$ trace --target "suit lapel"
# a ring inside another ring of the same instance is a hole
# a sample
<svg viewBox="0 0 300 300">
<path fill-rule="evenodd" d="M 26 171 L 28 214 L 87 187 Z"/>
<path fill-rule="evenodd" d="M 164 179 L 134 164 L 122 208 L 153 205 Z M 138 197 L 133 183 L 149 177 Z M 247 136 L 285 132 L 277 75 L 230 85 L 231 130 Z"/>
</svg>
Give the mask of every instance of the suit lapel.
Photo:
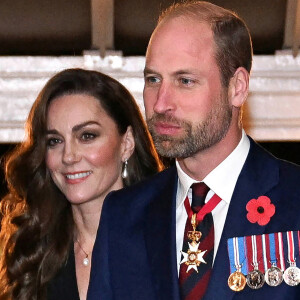
<svg viewBox="0 0 300 300">
<path fill-rule="evenodd" d="M 231 300 L 235 293 L 230 290 L 227 284 L 227 280 L 229 275 L 229 263 L 227 247 L 227 239 L 234 237 L 245 236 L 254 234 L 257 235 L 263 234 L 265 230 L 265 226 L 260 226 L 257 224 L 251 224 L 247 219 L 246 205 L 250 199 L 257 198 L 262 195 L 266 195 L 274 186 L 278 184 L 279 176 L 279 168 L 276 160 L 262 149 L 254 142 L 250 139 L 251 143 L 249 153 L 236 185 L 230 204 L 217 254 L 215 261 L 207 295 L 205 299 L 219 299 L 221 294 L 223 299 Z M 272 198 L 272 203 L 276 205 L 278 199 Z"/>
<path fill-rule="evenodd" d="M 159 181 L 160 186 L 154 191 L 153 200 L 150 204 L 146 220 L 145 232 L 146 246 L 153 278 L 154 285 L 158 298 L 179 300 L 178 281 L 176 255 L 176 195 L 178 178 L 175 166 L 165 172 L 165 176 Z"/>
</svg>

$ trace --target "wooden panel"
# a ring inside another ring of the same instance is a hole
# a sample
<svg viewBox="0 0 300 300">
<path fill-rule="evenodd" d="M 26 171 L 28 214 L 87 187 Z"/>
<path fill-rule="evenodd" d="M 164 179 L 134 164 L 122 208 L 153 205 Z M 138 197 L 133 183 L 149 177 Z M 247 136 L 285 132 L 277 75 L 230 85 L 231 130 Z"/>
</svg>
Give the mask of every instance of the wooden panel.
<svg viewBox="0 0 300 300">
<path fill-rule="evenodd" d="M 90 5 L 90 0 L 0 0 L 0 55 L 27 55 L 72 54 L 81 54 L 82 50 L 90 48 L 91 42 L 91 28 Z"/>
</svg>

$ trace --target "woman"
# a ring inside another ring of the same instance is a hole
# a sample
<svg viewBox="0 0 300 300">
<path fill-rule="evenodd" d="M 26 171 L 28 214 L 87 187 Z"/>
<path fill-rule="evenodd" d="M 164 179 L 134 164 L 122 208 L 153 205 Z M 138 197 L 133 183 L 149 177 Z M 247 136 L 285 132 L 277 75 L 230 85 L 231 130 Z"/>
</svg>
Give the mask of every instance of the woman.
<svg viewBox="0 0 300 300">
<path fill-rule="evenodd" d="M 32 107 L 26 125 L 27 139 L 18 146 L 6 161 L 6 175 L 9 191 L 8 195 L 1 201 L 1 209 L 3 216 L 1 234 L 2 249 L 1 266 L 1 282 L 0 291 L 11 299 L 86 299 L 90 270 L 91 255 L 104 199 L 109 192 L 137 182 L 159 171 L 162 167 L 141 114 L 132 96 L 119 82 L 99 72 L 76 69 L 70 69 L 61 72 L 48 81 Z"/>
</svg>

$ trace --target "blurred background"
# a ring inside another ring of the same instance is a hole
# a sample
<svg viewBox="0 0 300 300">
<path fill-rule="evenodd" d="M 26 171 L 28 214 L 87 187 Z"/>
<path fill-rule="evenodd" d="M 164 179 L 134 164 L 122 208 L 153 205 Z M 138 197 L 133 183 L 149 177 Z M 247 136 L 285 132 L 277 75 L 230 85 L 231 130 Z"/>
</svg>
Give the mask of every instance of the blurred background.
<svg viewBox="0 0 300 300">
<path fill-rule="evenodd" d="M 12 138 L 14 128 L 22 128 L 29 108 L 35 97 L 38 89 L 53 73 L 63 67 L 78 66 L 98 69 L 126 82 L 131 82 L 130 88 L 136 80 L 139 90 L 135 91 L 138 99 L 141 97 L 142 84 L 141 86 L 143 59 L 149 38 L 155 26 L 160 11 L 175 1 L 170 0 L 14 0 L 0 0 L 0 128 L 4 133 L 0 139 L 0 157 L 15 147 L 21 138 Z M 252 37 L 255 58 L 249 105 L 245 110 L 245 124 L 252 130 L 254 138 L 277 156 L 300 164 L 299 146 L 300 138 L 300 60 L 298 52 L 300 41 L 300 0 L 215 0 L 211 2 L 237 12 L 244 20 L 248 26 Z M 120 57 L 122 62 L 116 67 L 107 64 L 106 59 L 112 52 L 113 59 Z M 0 197 L 6 192 L 2 167 L 0 173 Z M 30 93 L 28 88 L 23 91 L 18 87 L 40 80 Z M 13 105 L 23 101 L 27 107 L 21 111 Z M 137 61 L 131 59 L 127 61 L 127 57 L 137 57 Z M 92 65 L 85 62 L 92 57 Z M 31 95 L 24 98 L 24 91 Z M 104 62 L 106 68 L 100 69 Z M 3 158 L 0 164 L 3 168 Z M 35 71 L 35 64 L 39 65 Z M 8 111 L 15 113 L 10 115 Z"/>
<path fill-rule="evenodd" d="M 144 55 L 149 38 L 155 26 L 159 12 L 175 1 L 171 0 L 63 0 L 1 0 L 0 5 L 0 55 L 81 55 L 84 50 L 101 47 L 100 42 L 92 35 L 106 35 L 106 43 L 105 47 L 122 51 L 124 55 Z M 294 33 L 288 31 L 289 22 L 295 17 L 295 9 L 288 10 L 289 6 L 295 6 L 296 0 L 215 0 L 211 2 L 237 12 L 245 21 L 251 32 L 255 54 L 272 54 L 277 50 L 291 47 L 290 35 Z M 97 28 L 97 24 L 102 25 Z"/>
</svg>

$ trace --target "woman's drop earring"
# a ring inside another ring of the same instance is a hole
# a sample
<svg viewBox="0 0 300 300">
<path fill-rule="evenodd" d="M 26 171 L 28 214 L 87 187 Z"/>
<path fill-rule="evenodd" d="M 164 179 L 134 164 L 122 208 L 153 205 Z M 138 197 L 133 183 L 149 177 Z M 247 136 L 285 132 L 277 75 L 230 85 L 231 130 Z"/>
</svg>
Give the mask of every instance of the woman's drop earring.
<svg viewBox="0 0 300 300">
<path fill-rule="evenodd" d="M 123 179 L 126 179 L 128 176 L 128 169 L 127 171 L 128 160 L 126 159 L 124 163 L 124 165 L 123 170 L 121 175 Z"/>
</svg>

